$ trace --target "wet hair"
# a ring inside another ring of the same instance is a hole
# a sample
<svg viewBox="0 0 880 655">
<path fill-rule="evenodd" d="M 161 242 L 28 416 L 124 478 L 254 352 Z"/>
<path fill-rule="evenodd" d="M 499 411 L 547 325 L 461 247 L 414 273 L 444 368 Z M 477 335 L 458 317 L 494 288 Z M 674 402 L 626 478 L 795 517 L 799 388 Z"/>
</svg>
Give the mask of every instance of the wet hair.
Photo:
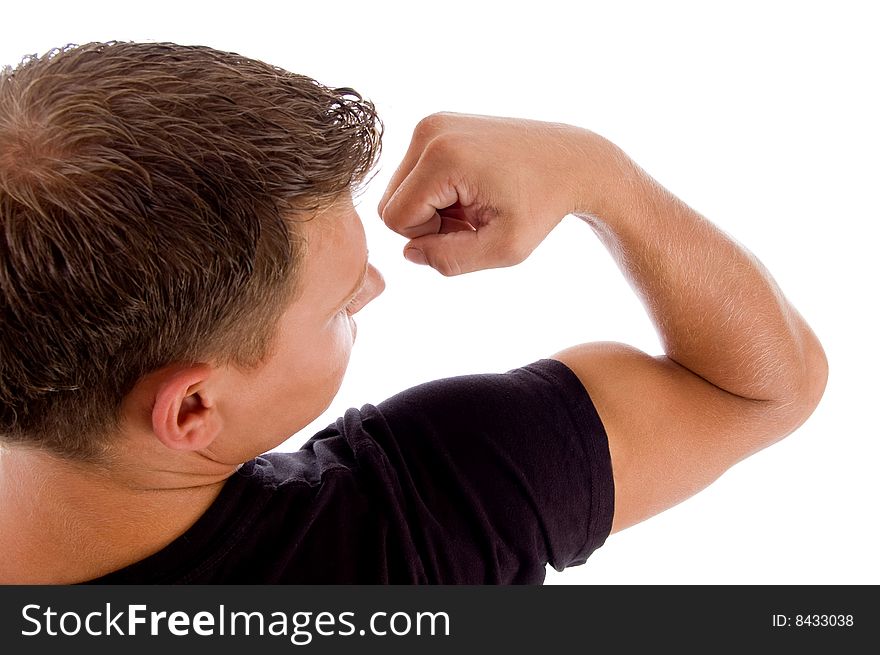
<svg viewBox="0 0 880 655">
<path fill-rule="evenodd" d="M 307 217 L 363 184 L 380 153 L 382 126 L 373 105 L 351 88 L 330 88 L 306 77 L 228 51 L 166 43 L 108 42 L 63 47 L 0 71 L 0 361 L 0 444 L 35 447 L 73 460 L 99 460 L 111 450 L 123 400 L 142 376 L 173 363 L 211 361 L 252 369 L 268 355 L 281 313 L 295 297 L 304 248 L 295 217 Z"/>
</svg>

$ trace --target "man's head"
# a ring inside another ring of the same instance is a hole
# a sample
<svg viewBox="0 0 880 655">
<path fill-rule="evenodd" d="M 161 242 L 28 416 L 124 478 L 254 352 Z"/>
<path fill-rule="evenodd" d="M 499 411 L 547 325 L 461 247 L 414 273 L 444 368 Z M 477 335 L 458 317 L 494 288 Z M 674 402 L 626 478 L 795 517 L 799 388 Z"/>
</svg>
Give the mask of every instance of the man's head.
<svg viewBox="0 0 880 655">
<path fill-rule="evenodd" d="M 366 252 L 362 228 L 351 204 L 351 191 L 363 182 L 378 155 L 382 130 L 373 106 L 351 89 L 329 89 L 312 80 L 235 54 L 169 44 L 109 43 L 71 47 L 30 59 L 0 75 L 0 301 L 4 318 L 0 334 L 0 443 L 31 447 L 79 460 L 102 459 L 123 427 L 153 432 L 165 446 L 189 451 L 208 446 L 220 430 L 245 427 L 234 403 L 255 402 L 266 422 L 261 444 L 221 445 L 217 458 L 223 461 L 273 445 L 321 413 L 338 387 L 350 347 L 349 319 L 344 310 L 319 319 L 339 298 L 328 298 L 364 272 Z M 371 266 L 360 303 L 381 292 L 381 279 Z M 265 418 L 269 402 L 287 403 L 292 407 Z"/>
</svg>

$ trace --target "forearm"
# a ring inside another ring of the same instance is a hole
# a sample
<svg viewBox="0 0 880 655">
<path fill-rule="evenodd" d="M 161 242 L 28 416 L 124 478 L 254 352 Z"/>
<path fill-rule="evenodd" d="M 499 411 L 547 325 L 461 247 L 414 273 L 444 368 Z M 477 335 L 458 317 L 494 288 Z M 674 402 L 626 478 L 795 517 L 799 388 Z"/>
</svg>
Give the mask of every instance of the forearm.
<svg viewBox="0 0 880 655">
<path fill-rule="evenodd" d="M 667 356 L 720 388 L 743 397 L 791 404 L 814 393 L 814 387 L 824 387 L 826 362 L 820 343 L 798 312 L 788 302 L 765 267 L 750 252 L 658 184 L 608 142 L 607 159 L 590 158 L 588 174 L 603 180 L 582 201 L 576 214 L 588 222 L 610 252 L 641 299 L 659 333 Z"/>
</svg>

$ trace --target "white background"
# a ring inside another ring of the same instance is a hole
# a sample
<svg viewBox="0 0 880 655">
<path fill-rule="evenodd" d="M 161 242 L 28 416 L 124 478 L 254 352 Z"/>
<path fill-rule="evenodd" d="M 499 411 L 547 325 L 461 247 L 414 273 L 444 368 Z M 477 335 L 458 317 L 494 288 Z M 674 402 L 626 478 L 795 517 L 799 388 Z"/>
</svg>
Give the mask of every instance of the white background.
<svg viewBox="0 0 880 655">
<path fill-rule="evenodd" d="M 154 40 L 207 45 L 261 59 L 330 84 L 354 87 L 375 102 L 387 126 L 381 169 L 359 203 L 373 261 L 387 276 L 387 293 L 359 316 L 360 335 L 346 381 L 329 412 L 285 445 L 292 449 L 349 407 L 376 402 L 408 386 L 442 376 L 508 370 L 583 341 L 617 340 L 660 355 L 659 341 L 641 305 L 603 247 L 586 226 L 568 217 L 523 266 L 448 279 L 402 260 L 403 239 L 385 229 L 374 209 L 419 117 L 438 110 L 518 116 L 579 124 L 611 138 L 667 187 L 758 255 L 819 336 L 831 362 L 826 397 L 809 421 L 791 437 L 736 466 L 706 491 L 653 519 L 615 535 L 582 566 L 548 574 L 548 583 L 880 583 L 878 526 L 877 261 L 880 41 L 871 3 L 741 2 L 722 10 L 713 3 L 553 2 L 348 2 L 8 3 L 0 17 L 0 63 L 15 64 L 23 54 L 94 40 Z"/>
</svg>

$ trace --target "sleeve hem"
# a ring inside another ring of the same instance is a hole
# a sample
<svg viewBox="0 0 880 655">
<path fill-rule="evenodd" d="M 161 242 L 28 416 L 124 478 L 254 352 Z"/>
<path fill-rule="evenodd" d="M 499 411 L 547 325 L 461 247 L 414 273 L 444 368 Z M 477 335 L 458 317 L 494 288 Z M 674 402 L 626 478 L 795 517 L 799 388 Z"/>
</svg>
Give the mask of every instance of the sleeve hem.
<svg viewBox="0 0 880 655">
<path fill-rule="evenodd" d="M 550 563 L 559 572 L 567 567 L 584 564 L 591 554 L 604 544 L 611 531 L 615 504 L 613 476 L 607 433 L 588 391 L 574 372 L 559 360 L 545 359 L 538 362 L 544 373 L 554 377 L 563 389 L 575 392 L 565 394 L 566 404 L 572 421 L 581 437 L 578 441 L 585 450 L 590 480 L 590 500 L 587 539 L 570 561 Z"/>
</svg>

